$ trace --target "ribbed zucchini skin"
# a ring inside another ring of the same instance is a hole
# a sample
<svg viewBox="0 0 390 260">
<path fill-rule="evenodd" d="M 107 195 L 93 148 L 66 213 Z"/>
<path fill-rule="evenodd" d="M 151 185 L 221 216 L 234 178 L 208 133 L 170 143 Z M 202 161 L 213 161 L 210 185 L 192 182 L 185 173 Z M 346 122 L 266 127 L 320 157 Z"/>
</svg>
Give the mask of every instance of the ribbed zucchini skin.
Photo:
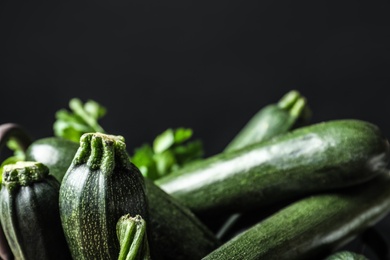
<svg viewBox="0 0 390 260">
<path fill-rule="evenodd" d="M 149 221 L 143 176 L 135 166 L 131 164 L 125 149 L 124 137 L 95 133 L 84 134 L 80 140 L 80 146 L 61 184 L 59 201 L 61 221 L 73 259 L 118 259 L 120 247 L 116 232 L 116 224 L 120 217 L 126 214 L 134 216 L 139 215 L 147 222 Z"/>
<path fill-rule="evenodd" d="M 292 90 L 287 93 L 276 103 L 269 104 L 261 109 L 256 113 L 252 117 L 229 143 L 224 150 L 224 152 L 237 150 L 257 142 L 261 142 L 272 138 L 278 135 L 283 134 L 300 125 L 307 123 L 311 112 L 306 100 L 297 90 Z"/>
<path fill-rule="evenodd" d="M 388 214 L 390 210 L 390 176 L 387 172 L 365 183 L 343 190 L 309 196 L 295 202 L 279 211 L 233 238 L 206 256 L 202 260 L 222 260 L 226 259 L 267 260 L 301 260 L 322 259 L 349 242 L 368 228 L 374 225 Z"/>
<path fill-rule="evenodd" d="M 27 161 L 36 161 L 41 162 L 47 166 L 50 170 L 50 174 L 53 175 L 60 183 L 65 174 L 73 159 L 75 152 L 79 148 L 79 143 L 74 142 L 63 138 L 55 137 L 46 137 L 34 141 L 29 145 L 25 153 Z"/>
<path fill-rule="evenodd" d="M 176 198 L 196 214 L 226 211 L 243 211 L 257 207 L 266 206 L 286 199 L 290 199 L 311 193 L 354 185 L 371 179 L 387 166 L 389 159 L 389 143 L 376 125 L 366 121 L 350 119 L 323 122 L 299 128 L 265 142 L 257 143 L 239 150 L 216 155 L 183 168 L 154 182 L 169 194 Z"/>
<path fill-rule="evenodd" d="M 369 260 L 366 256 L 353 252 L 345 250 L 342 251 L 334 253 L 324 259 L 325 260 Z"/>
<path fill-rule="evenodd" d="M 15 259 L 24 260 L 38 259 L 43 260 L 62 259 L 67 260 L 71 259 L 71 257 L 60 221 L 58 201 L 60 184 L 53 176 L 48 175 L 48 168 L 42 164 L 35 162 L 23 162 L 23 164 L 18 164 L 12 165 L 12 171 L 8 171 L 6 167 L 4 168 L 3 183 L 0 193 L 0 216 L 3 229 Z"/>
</svg>

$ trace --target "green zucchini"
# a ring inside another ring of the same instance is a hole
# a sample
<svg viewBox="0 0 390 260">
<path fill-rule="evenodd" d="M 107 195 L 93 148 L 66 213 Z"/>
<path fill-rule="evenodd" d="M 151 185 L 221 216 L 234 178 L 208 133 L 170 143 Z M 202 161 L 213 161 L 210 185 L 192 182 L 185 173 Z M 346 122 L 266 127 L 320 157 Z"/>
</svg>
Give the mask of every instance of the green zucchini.
<svg viewBox="0 0 390 260">
<path fill-rule="evenodd" d="M 61 183 L 59 201 L 60 215 L 64 231 L 73 259 L 117 259 L 120 251 L 120 247 L 116 232 L 116 225 L 121 216 L 128 214 L 135 216 L 139 215 L 148 223 L 148 208 L 143 176 L 135 165 L 130 162 L 126 149 L 124 137 L 97 133 L 87 133 L 80 138 L 80 146 Z"/>
<path fill-rule="evenodd" d="M 366 121 L 351 119 L 327 121 L 302 127 L 264 142 L 257 143 L 242 149 L 213 156 L 194 164 L 182 168 L 166 177 L 156 180 L 156 184 L 169 194 L 177 199 L 196 214 L 201 214 L 228 211 L 244 211 L 257 207 L 266 206 L 285 200 L 316 192 L 359 184 L 372 178 L 387 166 L 389 159 L 389 142 L 383 135 L 378 126 Z"/>
<path fill-rule="evenodd" d="M 176 199 L 169 195 L 160 188 L 154 184 L 152 180 L 145 178 L 146 193 L 148 198 L 150 214 L 150 225 L 153 231 L 150 236 L 150 240 L 156 250 L 164 259 L 171 260 L 198 260 L 219 246 L 220 242 L 204 223 L 199 220 L 189 209 L 181 205 Z"/>
<path fill-rule="evenodd" d="M 311 111 L 307 103 L 306 98 L 301 95 L 298 90 L 291 90 L 284 95 L 277 103 L 273 103 L 266 106 L 261 109 L 255 114 L 229 143 L 224 150 L 224 152 L 238 150 L 254 143 L 264 141 L 285 133 L 296 127 L 307 123 L 311 115 Z"/>
<path fill-rule="evenodd" d="M 259 260 L 263 259 L 270 260 L 287 260 L 323 259 L 351 241 L 368 228 L 373 226 L 390 213 L 390 174 L 386 172 L 365 183 L 336 191 L 308 196 L 289 205 L 238 235 L 234 237 L 206 256 L 202 260 L 215 260 L 234 259 Z"/>
<path fill-rule="evenodd" d="M 311 115 L 311 110 L 305 97 L 297 90 L 291 90 L 284 95 L 277 103 L 272 103 L 264 107 L 257 112 L 239 132 L 227 146 L 223 152 L 229 152 L 240 149 L 252 144 L 265 141 L 279 135 L 284 134 L 293 129 L 307 125 Z M 215 229 L 216 235 L 222 241 L 228 238 L 226 234 L 230 232 L 231 234 L 235 226 L 240 225 L 238 222 L 243 222 L 241 219 L 248 216 L 242 216 L 246 214 L 253 215 L 250 213 L 243 213 L 237 212 L 227 217 L 225 213 L 218 217 L 211 218 L 208 216 L 199 216 L 203 222 L 211 228 Z M 223 222 L 222 226 L 219 225 Z"/>
<path fill-rule="evenodd" d="M 33 141 L 27 148 L 25 153 L 27 161 L 36 161 L 41 162 L 47 166 L 50 170 L 50 174 L 54 176 L 59 182 L 61 182 L 65 174 L 73 159 L 75 152 L 79 147 L 79 143 L 74 142 L 67 139 L 62 138 L 58 137 L 46 137 Z"/>
<path fill-rule="evenodd" d="M 0 216 L 2 227 L 15 259 L 43 259 L 41 260 L 62 259 L 67 260 L 71 257 L 61 224 L 58 203 L 60 186 L 57 180 L 53 177 L 49 175 L 49 170 L 45 165 L 38 162 L 30 162 L 23 161 L 4 166 L 3 181 L 0 193 Z"/>
<path fill-rule="evenodd" d="M 208 228 L 191 212 L 177 201 L 148 179 L 144 177 L 147 198 L 149 207 L 149 227 L 154 230 L 149 237 L 151 247 L 154 246 L 157 253 L 164 259 L 176 259 L 197 260 L 213 250 L 221 243 Z M 56 144 L 59 144 L 57 139 L 46 139 L 51 142 L 42 141 L 44 145 L 41 149 L 29 149 L 28 155 L 37 158 L 44 162 L 52 162 L 47 165 L 50 170 L 54 169 L 58 172 L 66 172 L 74 157 L 78 148 L 72 145 L 58 151 L 61 155 L 62 160 L 52 160 L 49 151 L 56 148 Z M 36 144 L 39 148 L 42 143 L 40 142 Z M 181 242 L 185 239 L 186 243 Z"/>
</svg>

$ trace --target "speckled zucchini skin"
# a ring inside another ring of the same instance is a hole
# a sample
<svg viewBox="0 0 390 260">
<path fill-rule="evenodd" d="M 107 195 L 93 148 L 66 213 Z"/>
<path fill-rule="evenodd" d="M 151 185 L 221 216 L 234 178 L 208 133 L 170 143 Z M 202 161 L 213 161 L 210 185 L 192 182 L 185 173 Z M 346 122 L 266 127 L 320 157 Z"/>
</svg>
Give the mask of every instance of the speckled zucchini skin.
<svg viewBox="0 0 390 260">
<path fill-rule="evenodd" d="M 47 260 L 58 259 L 67 260 L 71 259 L 71 257 L 61 224 L 58 204 L 59 190 L 60 185 L 56 179 L 48 174 L 49 170 L 45 165 L 37 162 L 21 162 L 14 164 L 5 166 L 4 169 L 2 187 L 0 193 L 0 218 L 3 229 L 15 259 L 22 260 L 38 259 Z"/>
<path fill-rule="evenodd" d="M 366 183 L 342 190 L 309 196 L 295 202 L 248 229 L 230 240 L 204 258 L 204 260 L 244 259 L 249 260 L 302 260 L 323 259 L 355 238 L 365 230 L 384 218 L 390 212 L 390 174 L 386 173 L 380 175 Z"/>
<path fill-rule="evenodd" d="M 116 232 L 116 224 L 120 217 L 126 214 L 134 216 L 139 215 L 149 223 L 147 200 L 145 194 L 144 180 L 142 175 L 139 171 L 130 161 L 126 152 L 124 138 L 120 136 L 115 136 L 96 133 L 84 134 L 80 140 L 80 146 L 61 184 L 59 201 L 61 221 L 73 259 L 118 259 L 120 247 Z"/>
<path fill-rule="evenodd" d="M 389 143 L 376 125 L 365 121 L 352 119 L 346 119 L 323 122 L 296 129 L 290 132 L 267 141 L 251 145 L 245 148 L 228 153 L 219 154 L 194 164 L 182 168 L 166 177 L 157 180 L 156 184 L 197 214 L 227 211 L 243 211 L 257 207 L 266 206 L 286 199 L 290 199 L 311 193 L 354 185 L 371 179 L 387 166 L 389 159 Z"/>
</svg>

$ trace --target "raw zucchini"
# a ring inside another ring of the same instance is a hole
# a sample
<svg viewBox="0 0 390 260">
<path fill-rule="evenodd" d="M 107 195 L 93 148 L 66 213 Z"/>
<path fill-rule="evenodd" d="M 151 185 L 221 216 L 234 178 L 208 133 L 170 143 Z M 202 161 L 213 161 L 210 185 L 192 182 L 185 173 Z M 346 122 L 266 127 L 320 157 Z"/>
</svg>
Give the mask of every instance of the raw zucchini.
<svg viewBox="0 0 390 260">
<path fill-rule="evenodd" d="M 154 245 L 156 252 L 164 259 L 176 259 L 197 260 L 213 250 L 221 243 L 208 228 L 190 211 L 152 182 L 152 181 L 144 177 L 147 198 L 149 207 L 149 227 L 154 230 L 149 238 L 151 247 Z M 77 151 L 78 146 L 71 145 L 60 150 L 62 161 L 52 160 L 49 151 L 55 148 L 58 143 L 58 139 L 53 139 L 54 141 L 48 138 L 49 142 L 42 141 L 47 149 L 29 149 L 28 155 L 42 160 L 40 161 L 52 162 L 47 165 L 50 170 L 54 169 L 58 172 L 66 172 L 68 167 L 71 163 Z M 184 239 L 187 243 L 182 243 Z M 39 140 L 38 147 L 41 145 Z M 44 155 L 49 156 L 46 159 Z"/>
<path fill-rule="evenodd" d="M 390 213 L 390 174 L 386 172 L 363 184 L 332 192 L 308 196 L 289 205 L 228 241 L 205 257 L 202 260 L 223 260 L 227 259 L 266 260 L 290 260 L 323 259 L 351 241 L 368 228 L 373 226 Z"/>
<path fill-rule="evenodd" d="M 277 202 L 311 193 L 354 185 L 364 182 L 374 177 L 387 166 L 389 159 L 389 142 L 383 135 L 378 126 L 366 121 L 350 119 L 323 122 L 296 129 L 286 134 L 278 136 L 265 142 L 257 143 L 236 151 L 223 153 L 182 168 L 166 177 L 159 179 L 155 183 L 186 206 L 196 214 L 230 211 L 244 211 L 256 207 L 267 206 Z"/>
<path fill-rule="evenodd" d="M 3 229 L 15 259 L 23 260 L 36 259 L 44 260 L 59 259 L 69 260 L 71 256 L 65 239 L 60 220 L 58 202 L 60 185 L 54 177 L 50 176 L 48 168 L 44 165 L 38 162 L 30 162 L 23 161 L 13 164 L 9 164 L 4 167 L 3 180 L 0 196 L 0 218 Z"/>
<path fill-rule="evenodd" d="M 221 243 L 209 229 L 187 208 L 181 205 L 176 199 L 169 195 L 160 188 L 154 184 L 152 180 L 145 178 L 146 192 L 148 198 L 150 214 L 150 225 L 153 230 L 150 236 L 150 240 L 153 244 L 157 252 L 167 260 L 198 260 L 219 246 Z"/>
<path fill-rule="evenodd" d="M 283 134 L 300 125 L 301 124 L 306 124 L 311 115 L 311 112 L 306 100 L 297 90 L 291 90 L 284 95 L 277 103 L 268 105 L 259 110 L 246 124 L 226 147 L 223 152 L 237 150 L 252 144 L 270 139 L 278 135 Z"/>
<path fill-rule="evenodd" d="M 97 133 L 86 133 L 80 140 L 80 146 L 73 160 L 64 177 L 60 187 L 60 195 L 59 199 L 60 213 L 63 228 L 73 259 L 117 259 L 120 251 L 120 247 L 116 232 L 116 225 L 121 216 L 128 214 L 135 216 L 139 215 L 148 223 L 148 208 L 143 177 L 137 167 L 130 162 L 126 149 L 124 137 Z"/>
<path fill-rule="evenodd" d="M 26 160 L 31 161 L 37 161 L 42 163 L 46 165 L 50 170 L 50 174 L 53 175 L 60 183 L 65 174 L 73 159 L 75 152 L 79 147 L 79 143 L 74 142 L 67 139 L 62 138 L 58 137 L 46 137 L 33 141 L 28 147 L 26 151 Z"/>
</svg>

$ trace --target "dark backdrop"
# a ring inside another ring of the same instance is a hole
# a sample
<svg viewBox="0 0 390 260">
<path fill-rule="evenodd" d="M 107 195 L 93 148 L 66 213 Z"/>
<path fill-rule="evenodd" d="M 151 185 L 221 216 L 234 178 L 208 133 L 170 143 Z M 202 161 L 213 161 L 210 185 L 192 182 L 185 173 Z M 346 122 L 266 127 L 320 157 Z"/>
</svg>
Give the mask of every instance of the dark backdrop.
<svg viewBox="0 0 390 260">
<path fill-rule="evenodd" d="M 390 81 L 390 2 L 385 0 L 289 1 L 250 0 L 246 1 L 215 0 L 201 1 L 183 0 L 37 1 L 4 1 L 0 1 L 0 122 L 18 122 L 36 138 L 52 135 L 52 125 L 55 111 L 68 106 L 69 98 L 93 99 L 104 105 L 109 110 L 101 123 L 108 133 L 124 135 L 129 149 L 148 141 L 167 128 L 183 126 L 193 128 L 196 136 L 204 141 L 206 154 L 211 155 L 220 152 L 252 115 L 262 107 L 277 100 L 290 89 L 297 89 L 307 98 L 313 113 L 312 122 L 342 118 L 357 118 L 370 121 L 380 126 L 386 135 L 390 135 L 390 107 L 388 93 Z"/>
</svg>

